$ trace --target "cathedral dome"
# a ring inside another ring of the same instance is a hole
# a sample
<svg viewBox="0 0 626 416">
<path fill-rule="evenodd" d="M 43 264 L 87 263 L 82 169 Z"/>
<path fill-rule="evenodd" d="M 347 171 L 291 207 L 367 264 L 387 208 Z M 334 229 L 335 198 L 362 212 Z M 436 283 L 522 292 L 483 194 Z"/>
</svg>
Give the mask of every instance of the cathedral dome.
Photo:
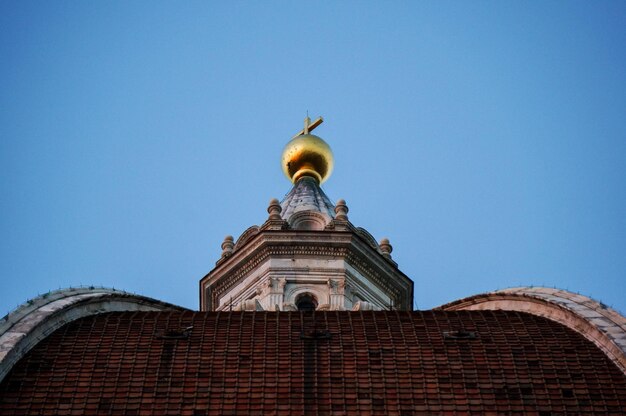
<svg viewBox="0 0 626 416">
<path fill-rule="evenodd" d="M 282 202 L 272 198 L 265 223 L 249 227 L 237 240 L 226 235 L 216 267 L 200 280 L 200 312 L 112 289 L 91 288 L 67 289 L 40 295 L 0 319 L 0 415 L 46 414 L 273 414 L 277 415 L 326 414 L 537 414 L 626 414 L 626 318 L 598 301 L 568 291 L 536 287 L 510 288 L 462 299 L 431 310 L 414 311 L 414 283 L 391 258 L 392 247 L 387 238 L 378 243 L 366 230 L 350 223 L 347 204 L 341 199 L 334 205 L 319 185 L 331 174 L 333 158 L 327 143 L 310 132 L 323 121 L 321 117 L 312 122 L 307 115 L 303 128 L 285 147 L 282 167 L 294 185 Z"/>
</svg>

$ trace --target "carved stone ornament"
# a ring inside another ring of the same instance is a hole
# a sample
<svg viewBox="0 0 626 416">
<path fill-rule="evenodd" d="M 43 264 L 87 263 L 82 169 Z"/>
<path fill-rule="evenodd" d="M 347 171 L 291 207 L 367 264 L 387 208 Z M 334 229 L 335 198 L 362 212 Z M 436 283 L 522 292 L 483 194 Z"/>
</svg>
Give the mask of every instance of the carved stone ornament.
<svg viewBox="0 0 626 416">
<path fill-rule="evenodd" d="M 355 311 L 365 311 L 374 310 L 373 306 L 371 303 L 363 301 L 357 301 L 353 306 L 352 310 Z"/>
<path fill-rule="evenodd" d="M 292 229 L 303 230 L 323 230 L 330 221 L 331 219 L 321 213 L 312 211 L 302 211 L 293 214 L 289 219 L 289 223 Z"/>
<path fill-rule="evenodd" d="M 253 237 L 259 233 L 259 227 L 255 225 L 253 225 L 244 231 L 239 237 L 236 242 L 234 246 L 235 251 L 236 250 L 243 246 L 248 241 Z"/>
<path fill-rule="evenodd" d="M 296 311 L 298 310 L 295 304 L 291 303 L 283 303 L 283 311 Z"/>
<path fill-rule="evenodd" d="M 327 286 L 328 286 L 330 290 L 330 294 L 336 295 L 340 295 L 344 294 L 345 284 L 345 280 L 328 279 L 327 282 Z"/>
</svg>

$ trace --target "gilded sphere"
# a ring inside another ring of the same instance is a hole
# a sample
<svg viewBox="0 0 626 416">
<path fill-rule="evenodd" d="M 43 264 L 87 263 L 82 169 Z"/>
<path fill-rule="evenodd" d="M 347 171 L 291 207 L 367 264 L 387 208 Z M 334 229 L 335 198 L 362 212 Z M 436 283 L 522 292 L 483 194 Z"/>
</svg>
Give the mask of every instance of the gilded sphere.
<svg viewBox="0 0 626 416">
<path fill-rule="evenodd" d="M 310 134 L 305 134 L 297 137 L 288 142 L 283 151 L 281 164 L 284 174 L 294 183 L 303 176 L 307 176 L 314 177 L 321 185 L 331 174 L 333 169 L 334 163 L 332 152 L 329 145 L 320 137 Z"/>
</svg>

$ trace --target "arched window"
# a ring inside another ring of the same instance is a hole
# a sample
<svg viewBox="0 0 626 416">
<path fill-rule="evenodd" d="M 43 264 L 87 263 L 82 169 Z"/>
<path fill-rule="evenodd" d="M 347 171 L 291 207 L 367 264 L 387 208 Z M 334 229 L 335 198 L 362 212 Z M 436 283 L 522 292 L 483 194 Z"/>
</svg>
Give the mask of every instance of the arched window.
<svg viewBox="0 0 626 416">
<path fill-rule="evenodd" d="M 317 300 L 310 294 L 306 293 L 299 296 L 295 302 L 298 310 L 301 311 L 313 311 L 317 308 L 318 304 Z"/>
</svg>

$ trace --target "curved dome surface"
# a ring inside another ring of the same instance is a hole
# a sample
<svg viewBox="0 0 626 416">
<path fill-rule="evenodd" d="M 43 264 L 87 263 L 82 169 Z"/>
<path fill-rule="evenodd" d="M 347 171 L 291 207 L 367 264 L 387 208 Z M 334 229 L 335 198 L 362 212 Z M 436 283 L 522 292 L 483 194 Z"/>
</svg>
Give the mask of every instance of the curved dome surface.
<svg viewBox="0 0 626 416">
<path fill-rule="evenodd" d="M 331 311 L 297 312 L 254 311 L 188 312 L 112 312 L 88 316 L 71 322 L 51 334 L 17 363 L 11 373 L 0 384 L 0 414 L 186 414 L 190 415 L 259 414 L 290 415 L 315 414 L 369 415 L 458 414 L 615 414 L 623 414 L 626 407 L 626 376 L 598 347 L 575 331 L 552 320 L 530 314 L 510 311 Z"/>
<path fill-rule="evenodd" d="M 524 312 L 554 320 L 576 331 L 595 344 L 626 374 L 626 318 L 616 311 L 597 301 L 586 296 L 559 289 L 542 287 L 515 287 L 477 295 L 458 300 L 441 306 L 435 309 L 450 310 L 503 310 Z"/>
<path fill-rule="evenodd" d="M 118 290 L 117 289 L 86 287 L 63 289 L 44 294 L 28 301 L 3 317 L 0 321 L 0 382 L 16 362 L 41 341 L 63 325 L 86 316 L 115 311 L 143 311 L 188 310 L 179 306 Z"/>
</svg>

